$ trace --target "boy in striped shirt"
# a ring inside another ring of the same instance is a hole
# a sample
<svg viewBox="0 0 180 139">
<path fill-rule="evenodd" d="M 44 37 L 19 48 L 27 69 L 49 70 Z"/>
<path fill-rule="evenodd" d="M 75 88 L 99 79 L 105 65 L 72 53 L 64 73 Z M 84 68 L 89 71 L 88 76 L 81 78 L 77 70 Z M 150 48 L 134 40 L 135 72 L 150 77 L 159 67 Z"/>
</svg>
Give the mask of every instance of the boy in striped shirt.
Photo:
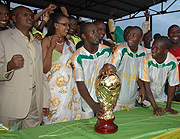
<svg viewBox="0 0 180 139">
<path fill-rule="evenodd" d="M 122 83 L 118 99 L 114 108 L 114 111 L 119 111 L 123 109 L 123 107 L 128 107 L 130 108 L 135 106 L 135 104 L 137 96 L 137 90 L 139 86 L 141 87 L 143 84 L 141 80 L 138 80 L 138 73 L 140 62 L 147 53 L 147 49 L 139 45 L 139 43 L 142 37 L 142 30 L 139 26 L 134 26 L 129 29 L 127 39 L 126 37 L 127 43 L 122 44 L 117 47 L 113 55 L 112 61 L 111 61 L 109 65 L 112 65 L 116 67 L 116 72 L 119 76 L 121 80 Z M 108 69 L 106 69 L 106 65 L 102 68 L 101 74 L 109 73 Z M 144 100 L 144 95 L 143 91 L 140 90 L 139 97 L 142 97 L 141 102 Z"/>
<path fill-rule="evenodd" d="M 104 64 L 108 62 L 110 57 L 111 57 L 111 52 L 109 47 L 105 45 L 101 44 L 99 44 L 99 39 L 97 27 L 93 24 L 91 23 L 87 23 L 82 26 L 81 27 L 80 33 L 81 33 L 84 40 L 84 45 L 75 52 L 72 57 L 72 64 L 74 65 L 74 69 L 73 71 L 75 80 L 77 84 L 78 89 L 82 97 L 82 102 L 81 100 L 82 106 L 82 119 L 86 119 L 94 117 L 94 113 L 101 115 L 105 112 L 103 108 L 98 101 L 97 98 L 95 91 L 95 80 L 98 75 L 99 75 L 99 71 L 103 66 Z"/>
<path fill-rule="evenodd" d="M 168 52 L 171 46 L 171 42 L 170 41 L 167 37 L 163 36 L 154 41 L 153 43 L 152 50 L 152 54 L 145 58 L 140 68 L 140 72 L 139 77 L 143 82 L 144 80 L 144 85 L 146 93 L 151 103 L 154 110 L 154 115 L 162 116 L 167 111 L 171 112 L 173 114 L 177 114 L 178 112 L 177 111 L 172 109 L 171 105 L 175 91 L 175 86 L 179 84 L 179 80 L 178 65 L 176 58 L 171 54 Z M 167 104 L 165 109 L 159 107 L 156 103 L 157 102 L 163 102 L 167 100 Z M 164 89 L 165 91 L 164 86 L 166 82 L 166 79 L 168 79 L 169 86 L 168 87 L 168 95 L 165 94 Z"/>
</svg>

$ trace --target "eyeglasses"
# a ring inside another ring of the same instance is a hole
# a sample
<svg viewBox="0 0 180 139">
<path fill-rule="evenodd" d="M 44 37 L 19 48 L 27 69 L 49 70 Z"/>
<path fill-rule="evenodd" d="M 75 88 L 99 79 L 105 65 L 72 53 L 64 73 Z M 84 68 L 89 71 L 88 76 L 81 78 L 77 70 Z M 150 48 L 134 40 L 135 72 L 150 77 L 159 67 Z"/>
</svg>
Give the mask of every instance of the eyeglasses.
<svg viewBox="0 0 180 139">
<path fill-rule="evenodd" d="M 58 23 L 56 24 L 60 24 L 64 26 L 69 27 L 69 24 L 67 23 Z"/>
</svg>

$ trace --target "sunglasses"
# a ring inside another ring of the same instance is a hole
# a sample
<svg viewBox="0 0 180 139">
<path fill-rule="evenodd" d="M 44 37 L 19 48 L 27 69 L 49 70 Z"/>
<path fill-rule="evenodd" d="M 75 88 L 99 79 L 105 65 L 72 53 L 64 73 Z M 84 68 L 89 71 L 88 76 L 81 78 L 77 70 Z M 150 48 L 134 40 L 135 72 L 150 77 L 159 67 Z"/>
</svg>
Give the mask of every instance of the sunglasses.
<svg viewBox="0 0 180 139">
<path fill-rule="evenodd" d="M 69 27 L 69 24 L 67 23 L 58 23 L 56 24 L 60 24 L 64 26 Z"/>
</svg>

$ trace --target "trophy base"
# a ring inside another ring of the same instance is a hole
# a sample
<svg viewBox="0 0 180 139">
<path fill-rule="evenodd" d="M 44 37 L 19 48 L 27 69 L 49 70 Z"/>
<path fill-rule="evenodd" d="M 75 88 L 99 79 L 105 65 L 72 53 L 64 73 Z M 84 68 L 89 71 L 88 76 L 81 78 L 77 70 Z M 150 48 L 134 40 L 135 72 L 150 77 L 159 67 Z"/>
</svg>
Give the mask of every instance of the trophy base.
<svg viewBox="0 0 180 139">
<path fill-rule="evenodd" d="M 117 125 L 113 123 L 113 121 L 115 118 L 115 117 L 112 119 L 108 120 L 100 119 L 98 118 L 96 125 L 94 127 L 95 131 L 102 134 L 109 134 L 114 133 L 118 130 L 118 126 Z"/>
</svg>

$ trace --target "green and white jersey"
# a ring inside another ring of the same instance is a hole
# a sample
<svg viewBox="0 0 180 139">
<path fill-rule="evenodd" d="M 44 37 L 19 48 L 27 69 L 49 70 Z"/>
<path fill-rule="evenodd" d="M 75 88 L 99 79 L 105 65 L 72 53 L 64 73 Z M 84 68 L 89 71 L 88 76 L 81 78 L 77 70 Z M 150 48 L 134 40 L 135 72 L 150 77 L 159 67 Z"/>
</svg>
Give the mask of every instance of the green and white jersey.
<svg viewBox="0 0 180 139">
<path fill-rule="evenodd" d="M 149 82 L 150 82 L 150 88 L 154 97 L 155 101 L 160 102 L 168 101 L 167 100 L 167 96 L 165 93 L 165 86 L 166 80 L 167 78 L 170 86 L 174 86 L 179 84 L 179 80 L 178 65 L 176 58 L 170 53 L 168 51 L 166 60 L 161 64 L 158 64 L 155 59 L 152 58 L 152 54 L 145 58 L 143 62 L 141 63 L 139 77 L 142 81 Z"/>
<path fill-rule="evenodd" d="M 147 53 L 147 49 L 139 45 L 138 48 L 136 52 L 131 51 L 130 49 L 127 45 L 127 43 L 122 43 L 124 44 L 119 45 L 115 51 L 113 55 L 113 58 L 111 62 L 110 63 L 115 66 L 117 71 L 116 72 L 119 76 L 121 80 L 122 83 L 118 100 L 117 101 L 116 106 L 120 105 L 121 106 L 130 106 L 134 105 L 135 107 L 135 102 L 137 95 L 137 90 L 138 86 L 137 82 L 138 76 L 138 71 L 140 62 Z"/>
<path fill-rule="evenodd" d="M 73 55 L 71 59 L 72 60 L 72 64 L 74 64 L 74 68 L 73 73 L 75 80 L 76 81 L 84 81 L 85 84 L 90 94 L 94 101 L 98 102 L 97 97 L 95 91 L 95 81 L 97 77 L 99 74 L 100 69 L 102 68 L 104 64 L 108 62 L 111 57 L 111 52 L 109 47 L 105 45 L 101 44 L 99 44 L 98 50 L 96 53 L 92 54 L 87 51 L 84 47 L 79 48 Z M 82 99 L 82 107 L 85 112 L 91 112 L 92 110 L 83 98 Z"/>
</svg>

